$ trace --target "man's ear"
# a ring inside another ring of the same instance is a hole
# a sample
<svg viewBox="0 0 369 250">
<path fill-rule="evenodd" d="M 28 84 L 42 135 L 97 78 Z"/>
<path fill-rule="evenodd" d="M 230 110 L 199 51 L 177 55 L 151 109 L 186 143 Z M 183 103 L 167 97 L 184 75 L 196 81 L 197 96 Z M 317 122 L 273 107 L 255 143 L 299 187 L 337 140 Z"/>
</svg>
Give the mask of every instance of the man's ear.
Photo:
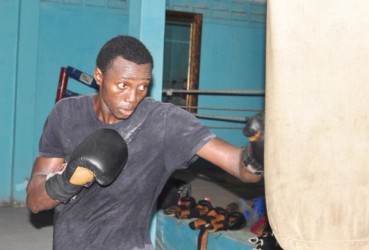
<svg viewBox="0 0 369 250">
<path fill-rule="evenodd" d="M 95 67 L 94 72 L 94 77 L 97 84 L 97 85 L 101 86 L 102 84 L 103 78 L 103 74 L 101 70 L 97 67 Z"/>
</svg>

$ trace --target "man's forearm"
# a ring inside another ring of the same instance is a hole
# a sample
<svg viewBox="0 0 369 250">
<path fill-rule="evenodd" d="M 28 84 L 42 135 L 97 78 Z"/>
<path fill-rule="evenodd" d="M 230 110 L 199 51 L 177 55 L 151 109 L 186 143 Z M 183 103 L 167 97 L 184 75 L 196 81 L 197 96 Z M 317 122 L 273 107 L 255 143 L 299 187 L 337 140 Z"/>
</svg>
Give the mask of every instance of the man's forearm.
<svg viewBox="0 0 369 250">
<path fill-rule="evenodd" d="M 27 190 L 27 199 L 26 204 L 28 209 L 30 209 L 33 213 L 37 213 L 44 210 L 48 210 L 53 208 L 60 204 L 61 203 L 49 197 L 45 189 L 45 185 L 46 175 L 44 174 L 34 174 L 31 178 L 28 185 Z"/>
</svg>

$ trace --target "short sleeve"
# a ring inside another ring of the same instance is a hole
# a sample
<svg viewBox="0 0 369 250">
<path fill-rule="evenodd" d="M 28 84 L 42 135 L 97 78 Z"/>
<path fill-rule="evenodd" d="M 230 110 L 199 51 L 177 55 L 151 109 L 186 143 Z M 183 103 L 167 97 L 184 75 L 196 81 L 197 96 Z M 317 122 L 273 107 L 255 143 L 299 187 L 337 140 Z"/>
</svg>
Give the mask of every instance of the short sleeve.
<svg viewBox="0 0 369 250">
<path fill-rule="evenodd" d="M 39 157 L 54 158 L 64 158 L 64 154 L 60 139 L 59 137 L 58 128 L 57 123 L 58 125 L 58 104 L 56 104 L 50 113 L 44 124 L 42 134 L 39 143 L 39 150 L 37 156 Z"/>
<path fill-rule="evenodd" d="M 180 108 L 171 105 L 168 109 L 165 127 L 165 163 L 167 167 L 178 169 L 186 167 L 197 158 L 196 153 L 210 140 L 216 136 L 209 131 L 207 127 L 200 123 L 200 121 L 192 114 Z"/>
</svg>

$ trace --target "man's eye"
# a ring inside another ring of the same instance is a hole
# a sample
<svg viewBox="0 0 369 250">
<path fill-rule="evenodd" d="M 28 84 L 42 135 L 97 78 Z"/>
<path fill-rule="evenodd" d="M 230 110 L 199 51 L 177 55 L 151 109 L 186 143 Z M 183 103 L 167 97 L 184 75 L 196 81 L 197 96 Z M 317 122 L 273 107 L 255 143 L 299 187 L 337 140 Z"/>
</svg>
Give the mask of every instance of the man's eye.
<svg viewBox="0 0 369 250">
<path fill-rule="evenodd" d="M 127 85 L 128 84 L 121 82 L 123 83 L 118 83 L 118 87 L 121 88 L 125 88 Z"/>
<path fill-rule="evenodd" d="M 147 89 L 147 86 L 145 85 L 140 85 L 139 88 L 139 90 L 143 91 Z"/>
</svg>

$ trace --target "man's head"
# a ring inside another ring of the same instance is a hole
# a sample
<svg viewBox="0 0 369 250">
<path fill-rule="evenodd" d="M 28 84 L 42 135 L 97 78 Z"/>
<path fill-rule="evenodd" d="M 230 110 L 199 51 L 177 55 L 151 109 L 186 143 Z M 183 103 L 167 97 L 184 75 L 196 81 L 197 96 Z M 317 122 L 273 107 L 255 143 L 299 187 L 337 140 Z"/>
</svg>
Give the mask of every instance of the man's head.
<svg viewBox="0 0 369 250">
<path fill-rule="evenodd" d="M 129 118 L 136 109 L 138 105 L 148 93 L 148 88 L 151 81 L 151 76 L 153 65 L 153 58 L 145 45 L 135 38 L 128 36 L 119 36 L 110 40 L 103 46 L 98 55 L 95 68 L 94 75 L 96 81 L 99 86 L 99 94 L 95 100 L 94 107 L 99 118 L 106 123 L 114 123 L 120 120 Z"/>
<path fill-rule="evenodd" d="M 153 69 L 154 64 L 153 63 L 153 59 L 150 52 L 142 42 L 135 38 L 130 36 L 117 36 L 108 41 L 101 49 L 97 57 L 96 62 L 96 66 L 104 73 L 109 69 L 113 60 L 120 56 L 121 57 L 127 60 L 137 64 L 145 64 L 150 63 Z"/>
</svg>

